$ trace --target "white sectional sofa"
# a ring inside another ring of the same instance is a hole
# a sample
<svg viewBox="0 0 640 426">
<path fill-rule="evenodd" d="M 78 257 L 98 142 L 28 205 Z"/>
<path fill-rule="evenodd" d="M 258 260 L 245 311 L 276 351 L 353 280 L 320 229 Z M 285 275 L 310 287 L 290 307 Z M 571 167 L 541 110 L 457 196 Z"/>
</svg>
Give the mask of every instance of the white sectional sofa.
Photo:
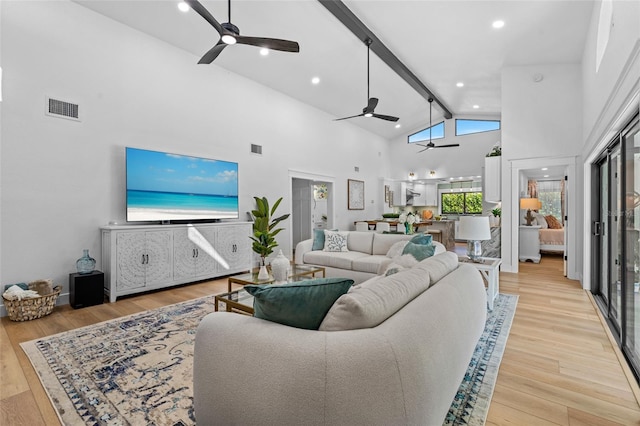
<svg viewBox="0 0 640 426">
<path fill-rule="evenodd" d="M 312 250 L 313 244 L 313 239 L 306 240 L 297 244 L 295 251 L 295 263 L 316 265 L 324 267 L 327 277 L 343 277 L 353 279 L 356 284 L 360 283 L 383 272 L 393 259 L 388 254 L 393 244 L 399 241 L 409 241 L 417 234 L 410 235 L 402 234 L 385 234 L 366 231 L 344 231 L 347 236 L 347 245 L 348 251 L 340 252 L 331 252 L 320 250 Z M 434 241 L 435 255 L 446 251 L 444 245 Z"/>
<path fill-rule="evenodd" d="M 334 302 L 318 330 L 302 329 L 236 313 L 218 312 L 205 316 L 196 332 L 194 361 L 194 401 L 195 417 L 198 424 L 344 426 L 409 425 L 424 426 L 441 425 L 463 378 L 486 321 L 486 294 L 480 273 L 470 264 L 458 264 L 457 254 L 448 252 L 425 259 L 413 267 L 388 276 L 375 277 L 351 289 Z"/>
</svg>

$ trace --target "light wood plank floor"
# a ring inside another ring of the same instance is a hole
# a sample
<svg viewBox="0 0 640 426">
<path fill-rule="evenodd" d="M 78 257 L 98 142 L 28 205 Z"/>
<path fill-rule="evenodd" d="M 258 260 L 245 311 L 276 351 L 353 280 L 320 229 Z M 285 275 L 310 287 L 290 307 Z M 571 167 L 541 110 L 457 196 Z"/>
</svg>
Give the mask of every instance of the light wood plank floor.
<svg viewBox="0 0 640 426">
<path fill-rule="evenodd" d="M 487 425 L 640 425 L 640 408 L 633 391 L 640 393 L 635 382 L 630 383 L 595 309 L 588 295 L 577 282 L 562 277 L 562 261 L 557 257 L 544 257 L 540 264 L 521 263 L 519 274 L 501 273 L 501 292 L 520 295 L 519 302 L 503 359 L 487 421 Z M 49 317 L 17 324 L 3 317 L 0 325 L 0 424 L 20 426 L 57 425 L 59 421 L 30 363 L 20 348 L 19 343 L 74 328 L 210 294 L 226 291 L 226 278 L 127 298 L 112 303 L 76 310 L 68 306 L 57 307 Z"/>
</svg>

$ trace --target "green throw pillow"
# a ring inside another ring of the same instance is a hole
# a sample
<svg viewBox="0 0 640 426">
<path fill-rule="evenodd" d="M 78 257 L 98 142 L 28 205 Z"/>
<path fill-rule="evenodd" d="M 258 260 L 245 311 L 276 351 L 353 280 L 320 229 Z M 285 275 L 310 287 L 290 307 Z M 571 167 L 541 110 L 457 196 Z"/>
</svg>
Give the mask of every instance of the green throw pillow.
<svg viewBox="0 0 640 426">
<path fill-rule="evenodd" d="M 431 245 L 432 243 L 432 236 L 433 235 L 421 233 L 423 234 L 417 234 L 409 241 L 415 244 L 426 245 Z"/>
<path fill-rule="evenodd" d="M 247 285 L 243 288 L 254 296 L 254 316 L 263 319 L 298 328 L 317 330 L 331 307 L 338 298 L 347 292 L 354 282 L 352 279 L 340 278 L 320 278 L 279 285 Z"/>
<path fill-rule="evenodd" d="M 435 251 L 435 247 L 431 244 L 427 245 L 421 244 L 416 244 L 409 241 L 403 250 L 403 254 L 411 254 L 416 260 L 421 261 L 425 259 L 434 255 Z"/>
</svg>

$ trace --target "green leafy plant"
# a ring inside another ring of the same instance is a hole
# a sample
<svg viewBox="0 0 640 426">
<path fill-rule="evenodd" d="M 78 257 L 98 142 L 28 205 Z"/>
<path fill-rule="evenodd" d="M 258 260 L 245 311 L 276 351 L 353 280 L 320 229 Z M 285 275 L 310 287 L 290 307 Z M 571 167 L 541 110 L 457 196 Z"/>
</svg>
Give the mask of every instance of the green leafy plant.
<svg viewBox="0 0 640 426">
<path fill-rule="evenodd" d="M 501 208 L 495 208 L 492 210 L 492 214 L 496 217 L 500 217 L 501 215 Z"/>
<path fill-rule="evenodd" d="M 491 152 L 486 155 L 486 157 L 487 157 L 501 156 L 501 147 L 499 146 L 494 146 L 491 151 Z"/>
<path fill-rule="evenodd" d="M 266 257 L 270 255 L 278 244 L 275 238 L 277 234 L 281 232 L 284 228 L 277 228 L 278 224 L 288 218 L 291 214 L 287 214 L 274 218 L 275 212 L 282 200 L 282 197 L 277 200 L 271 208 L 266 197 L 254 197 L 256 204 L 256 209 L 251 211 L 254 217 L 253 230 L 253 236 L 249 238 L 253 239 L 252 247 L 253 251 L 261 257 L 261 265 L 264 266 Z"/>
</svg>

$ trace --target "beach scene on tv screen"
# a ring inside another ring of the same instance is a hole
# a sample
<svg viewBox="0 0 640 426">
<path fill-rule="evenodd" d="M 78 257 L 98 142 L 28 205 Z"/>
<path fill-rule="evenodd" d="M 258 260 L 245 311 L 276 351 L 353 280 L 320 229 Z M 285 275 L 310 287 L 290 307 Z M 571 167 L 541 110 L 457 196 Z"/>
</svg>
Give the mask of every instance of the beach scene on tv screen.
<svg viewBox="0 0 640 426">
<path fill-rule="evenodd" d="M 127 221 L 158 221 L 238 218 L 238 163 L 131 148 L 127 148 Z"/>
</svg>

